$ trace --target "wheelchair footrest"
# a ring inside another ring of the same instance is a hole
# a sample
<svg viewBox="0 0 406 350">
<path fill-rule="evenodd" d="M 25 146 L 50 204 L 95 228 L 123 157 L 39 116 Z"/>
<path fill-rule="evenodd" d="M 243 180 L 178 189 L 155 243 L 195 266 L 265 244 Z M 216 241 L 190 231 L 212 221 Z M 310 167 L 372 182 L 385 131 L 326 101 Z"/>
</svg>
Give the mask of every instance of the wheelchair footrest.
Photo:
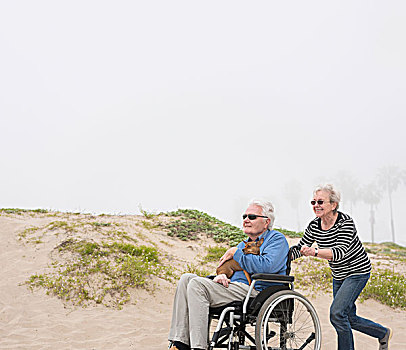
<svg viewBox="0 0 406 350">
<path fill-rule="evenodd" d="M 216 345 L 220 338 L 229 336 L 232 331 L 232 327 L 231 326 L 229 327 L 222 328 L 218 331 L 213 333 L 211 344 L 212 346 Z"/>
<path fill-rule="evenodd" d="M 218 337 L 222 337 L 226 335 L 229 335 L 231 333 L 232 329 L 232 327 L 227 327 L 220 329 L 220 331 L 218 333 Z"/>
</svg>

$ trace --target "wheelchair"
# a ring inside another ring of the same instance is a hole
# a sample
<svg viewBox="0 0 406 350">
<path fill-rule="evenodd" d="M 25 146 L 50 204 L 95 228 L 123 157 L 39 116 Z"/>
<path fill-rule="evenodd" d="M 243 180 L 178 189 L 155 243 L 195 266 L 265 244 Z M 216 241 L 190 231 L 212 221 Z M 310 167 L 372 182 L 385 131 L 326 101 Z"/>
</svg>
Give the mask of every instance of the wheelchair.
<svg viewBox="0 0 406 350">
<path fill-rule="evenodd" d="M 221 348 L 232 350 L 244 349 L 253 350 L 319 350 L 321 346 L 321 331 L 320 322 L 316 310 L 304 296 L 294 290 L 294 277 L 290 275 L 292 250 L 298 248 L 292 245 L 288 254 L 286 275 L 258 273 L 251 276 L 252 282 L 246 297 L 243 301 L 238 301 L 219 307 L 211 307 L 209 314 L 209 350 Z M 273 285 L 263 290 L 254 297 L 250 297 L 256 281 L 276 282 L 280 285 Z"/>
</svg>

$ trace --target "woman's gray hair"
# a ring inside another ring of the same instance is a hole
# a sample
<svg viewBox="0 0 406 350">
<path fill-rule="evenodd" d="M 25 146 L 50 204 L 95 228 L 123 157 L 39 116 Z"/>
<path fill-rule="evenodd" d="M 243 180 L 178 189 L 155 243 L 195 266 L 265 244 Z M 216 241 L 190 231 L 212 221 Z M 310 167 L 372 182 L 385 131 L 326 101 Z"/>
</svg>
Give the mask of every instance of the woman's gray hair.
<svg viewBox="0 0 406 350">
<path fill-rule="evenodd" d="M 339 191 L 331 184 L 324 184 L 326 185 L 321 185 L 317 186 L 313 192 L 313 195 L 317 195 L 315 194 L 319 191 L 323 191 L 329 193 L 329 197 L 330 203 L 336 203 L 337 205 L 335 209 L 334 208 L 333 213 L 337 213 L 339 207 L 339 203 L 341 199 L 341 196 Z"/>
<path fill-rule="evenodd" d="M 251 201 L 249 205 L 255 205 L 261 207 L 262 211 L 262 215 L 267 217 L 271 220 L 268 226 L 269 231 L 270 229 L 271 231 L 275 220 L 274 207 L 272 203 L 268 201 L 260 199 L 255 199 Z"/>
</svg>

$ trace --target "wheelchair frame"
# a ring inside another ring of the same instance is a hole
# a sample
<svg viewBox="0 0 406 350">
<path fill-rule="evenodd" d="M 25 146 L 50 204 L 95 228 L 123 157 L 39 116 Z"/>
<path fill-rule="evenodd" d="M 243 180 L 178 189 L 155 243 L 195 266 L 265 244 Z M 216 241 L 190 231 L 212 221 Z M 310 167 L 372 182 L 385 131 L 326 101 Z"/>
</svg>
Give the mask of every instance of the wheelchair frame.
<svg viewBox="0 0 406 350">
<path fill-rule="evenodd" d="M 245 349 L 250 350 L 320 350 L 321 344 L 321 331 L 320 322 L 316 311 L 312 304 L 302 295 L 294 291 L 294 277 L 290 275 L 292 250 L 297 246 L 291 246 L 288 254 L 286 275 L 258 273 L 252 275 L 252 282 L 246 297 L 243 301 L 237 301 L 218 308 L 210 308 L 209 319 L 209 337 L 210 335 L 210 324 L 217 319 L 217 325 L 209 342 L 208 350 L 220 348 L 231 350 Z M 256 281 L 278 282 L 280 285 L 273 285 L 263 290 L 255 297 L 251 297 Z M 248 333 L 247 327 L 255 327 L 255 334 Z"/>
</svg>

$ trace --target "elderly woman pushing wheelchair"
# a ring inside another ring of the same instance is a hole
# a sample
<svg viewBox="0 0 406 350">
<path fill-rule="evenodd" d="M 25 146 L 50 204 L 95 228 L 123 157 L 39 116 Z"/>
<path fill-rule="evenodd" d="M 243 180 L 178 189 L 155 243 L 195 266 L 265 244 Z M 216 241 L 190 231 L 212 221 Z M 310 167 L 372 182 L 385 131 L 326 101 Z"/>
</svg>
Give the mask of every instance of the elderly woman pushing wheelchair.
<svg viewBox="0 0 406 350">
<path fill-rule="evenodd" d="M 392 334 L 392 330 L 370 320 L 360 317 L 356 313 L 356 307 L 355 302 L 365 286 L 370 276 L 371 268 L 371 263 L 357 234 L 353 219 L 348 215 L 338 211 L 340 199 L 340 194 L 331 183 L 315 188 L 311 202 L 316 218 L 310 222 L 305 231 L 303 237 L 298 244 L 298 250 L 293 251 L 293 259 L 303 256 L 312 256 L 328 260 L 333 276 L 333 293 L 334 299 L 330 309 L 330 321 L 336 330 L 338 338 L 338 350 L 354 350 L 353 329 L 378 339 L 380 350 L 389 349 L 388 344 Z M 318 243 L 316 248 L 311 247 L 314 242 Z"/>
</svg>

